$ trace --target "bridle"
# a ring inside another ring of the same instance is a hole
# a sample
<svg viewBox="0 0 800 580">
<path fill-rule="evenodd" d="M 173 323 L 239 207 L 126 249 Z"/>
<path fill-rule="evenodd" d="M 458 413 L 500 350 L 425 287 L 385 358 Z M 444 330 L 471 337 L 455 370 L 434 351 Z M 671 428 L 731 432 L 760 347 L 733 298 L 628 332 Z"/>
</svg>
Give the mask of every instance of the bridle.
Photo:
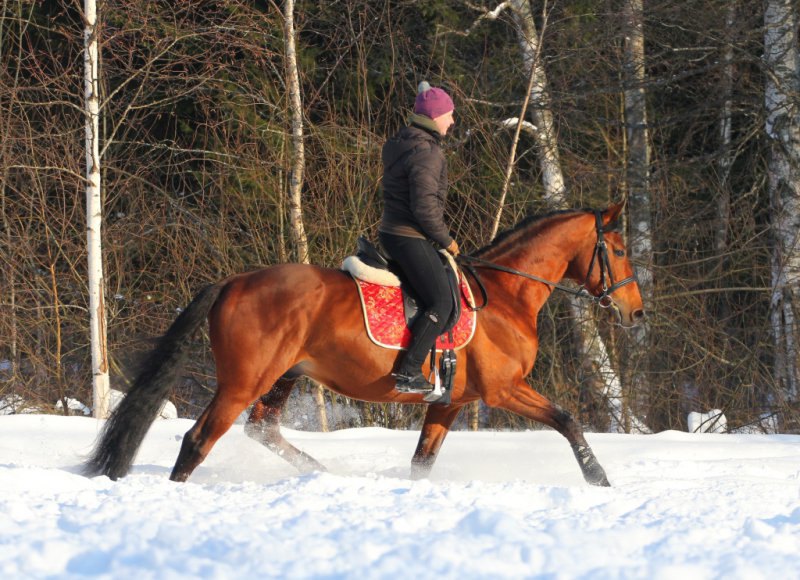
<svg viewBox="0 0 800 580">
<path fill-rule="evenodd" d="M 604 238 L 601 211 L 594 211 L 597 240 L 584 282 L 577 289 L 508 267 L 474 256 L 464 255 L 459 255 L 456 259 L 464 269 L 468 271 L 476 281 L 481 292 L 483 302 L 481 306 L 472 308 L 476 311 L 485 308 L 488 304 L 488 296 L 484 285 L 477 273 L 476 267 L 490 269 L 518 276 L 543 283 L 553 288 L 575 296 L 593 301 L 603 308 L 608 308 L 614 305 L 611 295 L 621 287 L 636 281 L 635 276 L 629 276 L 619 281 L 614 281 L 609 259 L 607 244 Z M 595 295 L 588 290 L 589 281 L 595 268 L 595 263 L 599 266 L 600 274 L 601 294 Z"/>
</svg>

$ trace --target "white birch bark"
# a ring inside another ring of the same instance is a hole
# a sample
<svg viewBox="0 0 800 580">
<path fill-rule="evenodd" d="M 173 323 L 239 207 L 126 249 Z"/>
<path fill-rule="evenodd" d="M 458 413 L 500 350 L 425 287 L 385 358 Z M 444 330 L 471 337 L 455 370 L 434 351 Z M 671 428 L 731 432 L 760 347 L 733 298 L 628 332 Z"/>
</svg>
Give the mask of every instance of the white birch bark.
<svg viewBox="0 0 800 580">
<path fill-rule="evenodd" d="M 93 384 L 93 408 L 95 418 L 107 418 L 109 410 L 109 384 L 103 263 L 102 256 L 102 204 L 99 141 L 99 61 L 96 0 L 85 0 L 84 63 L 86 174 L 87 241 L 88 255 L 88 274 Z"/>
<path fill-rule="evenodd" d="M 576 324 L 577 344 L 581 349 L 578 355 L 585 362 L 583 365 L 587 374 L 595 373 L 601 378 L 599 388 L 606 401 L 610 423 L 607 431 L 613 433 L 653 433 L 641 418 L 634 414 L 627 402 L 619 375 L 615 370 L 608 350 L 597 327 L 595 319 L 591 316 L 587 303 L 575 297 L 571 297 L 569 303 L 572 317 Z"/>
<path fill-rule="evenodd" d="M 540 160 L 546 202 L 554 209 L 567 208 L 566 189 L 558 151 L 558 140 L 551 111 L 545 71 L 539 56 L 540 48 L 539 39 L 529 0 L 510 0 L 525 65 L 531 77 L 529 92 L 531 111 Z M 612 429 L 620 431 L 625 424 L 634 432 L 650 432 L 643 421 L 634 416 L 624 401 L 622 386 L 618 373 L 614 370 L 605 345 L 599 334 L 595 319 L 586 310 L 586 305 L 572 295 L 569 299 L 570 312 L 578 327 L 578 343 L 585 357 L 592 361 L 603 380 L 603 391 L 608 405 L 612 423 Z"/>
<path fill-rule="evenodd" d="M 289 181 L 289 201 L 288 205 L 290 226 L 298 257 L 298 261 L 305 264 L 309 264 L 308 244 L 302 216 L 302 191 L 305 163 L 303 135 L 303 115 L 300 84 L 296 53 L 296 36 L 294 24 L 294 0 L 286 0 L 284 4 L 284 10 L 289 97 L 289 103 L 291 123 L 292 163 Z"/>
<path fill-rule="evenodd" d="M 536 129 L 533 133 L 536 141 L 543 183 L 549 201 L 555 208 L 567 206 L 566 189 L 558 152 L 557 139 L 547 86 L 547 79 L 542 61 L 539 57 L 539 38 L 529 0 L 511 0 L 510 4 L 517 29 L 518 43 L 522 52 L 526 71 L 531 74 L 533 79 L 529 89 L 532 122 Z"/>
<path fill-rule="evenodd" d="M 726 44 L 723 50 L 723 65 L 721 89 L 723 103 L 720 113 L 719 131 L 720 143 L 720 152 L 718 164 L 719 181 L 720 187 L 717 202 L 717 225 L 715 233 L 715 250 L 721 261 L 727 252 L 728 240 L 728 230 L 730 218 L 730 206 L 731 200 L 729 182 L 730 170 L 733 162 L 732 147 L 732 102 L 734 69 L 733 64 L 733 54 L 734 42 L 733 31 L 735 22 L 737 2 L 731 0 L 726 13 Z"/>
<path fill-rule="evenodd" d="M 765 60 L 768 70 L 765 90 L 766 122 L 766 135 L 769 142 L 768 172 L 773 235 L 772 272 L 771 322 L 775 347 L 775 378 L 782 390 L 782 396 L 791 401 L 797 400 L 798 392 L 798 370 L 795 313 L 798 289 L 800 282 L 800 249 L 797 244 L 800 233 L 800 108 L 797 103 L 800 98 L 800 56 L 798 52 L 797 26 L 798 22 L 797 5 L 793 0 L 765 0 Z"/>
<path fill-rule="evenodd" d="M 7 309 L 9 313 L 9 333 L 8 340 L 12 380 L 17 381 L 17 363 L 18 339 L 16 301 L 16 277 L 11 262 L 7 261 L 4 268 L 7 297 Z M 6 202 L 6 184 L 8 180 L 9 172 L 7 155 L 9 139 L 2 139 L 2 155 L 0 155 L 0 162 L 3 166 L 2 182 L 0 184 L 0 213 L 2 213 L 3 228 L 6 234 L 5 241 L 7 249 L 6 256 L 10 257 L 13 240 L 7 213 Z M 5 22 L 0 21 L 0 62 L 3 62 L 4 55 L 2 51 L 5 40 Z M 10 128 L 10 114 L 3 120 Z M 5 134 L 10 134 L 10 130 L 5 130 Z M 17 76 L 14 81 L 19 81 Z M 17 82 L 13 85 L 16 89 Z M 3 10 L 5 14 L 5 4 Z"/>
<path fill-rule="evenodd" d="M 7 301 L 6 306 L 9 313 L 9 335 L 7 339 L 9 347 L 9 352 L 11 368 L 10 375 L 15 382 L 17 378 L 18 342 L 18 334 L 16 300 L 16 278 L 14 270 L 11 263 L 7 262 L 4 267 L 7 296 Z M 6 194 L 5 185 L 7 181 L 8 173 L 7 169 L 4 169 L 3 183 L 0 186 L 0 213 L 2 213 L 3 227 L 6 233 L 5 244 L 7 249 L 7 256 L 11 256 L 11 251 L 13 240 L 7 214 L 6 203 Z M 5 154 L 5 144 L 3 148 Z"/>
<path fill-rule="evenodd" d="M 291 119 L 292 165 L 289 180 L 289 194 L 288 199 L 289 223 L 299 262 L 306 264 L 310 263 L 307 238 L 304 227 L 302 212 L 302 191 L 305 163 L 303 135 L 303 115 L 300 84 L 296 53 L 296 36 L 294 24 L 294 0 L 285 0 L 284 7 L 285 37 L 289 95 L 289 106 Z M 321 431 L 328 431 L 328 422 L 323 387 L 314 382 L 312 388 Z"/>
<path fill-rule="evenodd" d="M 625 0 L 624 6 L 625 28 L 624 57 L 624 110 L 627 145 L 626 175 L 630 221 L 630 238 L 629 243 L 631 255 L 637 264 L 637 274 L 639 286 L 646 303 L 652 298 L 652 231 L 649 183 L 650 154 L 646 107 L 644 33 L 643 26 L 643 0 Z"/>
<path fill-rule="evenodd" d="M 653 287 L 653 273 L 652 268 L 653 250 L 650 187 L 650 151 L 645 84 L 646 80 L 643 0 L 625 0 L 623 8 L 625 40 L 624 45 L 623 79 L 624 117 L 626 129 L 626 186 L 629 217 L 629 231 L 628 244 L 631 257 L 637 268 L 637 280 L 645 305 L 652 303 Z M 633 338 L 633 358 L 646 362 L 651 338 L 647 321 L 630 331 Z M 643 394 L 647 391 L 646 376 L 641 372 L 635 372 L 631 378 L 631 393 Z"/>
</svg>

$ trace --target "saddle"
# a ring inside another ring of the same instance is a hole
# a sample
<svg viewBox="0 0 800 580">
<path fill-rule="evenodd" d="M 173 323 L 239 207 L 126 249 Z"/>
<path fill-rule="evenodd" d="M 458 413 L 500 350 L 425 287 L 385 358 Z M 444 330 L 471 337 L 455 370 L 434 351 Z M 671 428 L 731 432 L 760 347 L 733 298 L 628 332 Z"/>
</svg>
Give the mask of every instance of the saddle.
<svg viewBox="0 0 800 580">
<path fill-rule="evenodd" d="M 344 259 L 342 268 L 354 278 L 358 289 L 368 337 L 377 345 L 392 349 L 404 349 L 409 346 L 412 338 L 410 328 L 421 313 L 418 299 L 403 278 L 398 267 L 366 238 L 360 237 L 357 243 L 357 254 Z M 449 258 L 451 267 L 447 267 L 454 307 L 443 333 L 437 340 L 431 355 L 431 366 L 435 375 L 435 390 L 425 398 L 430 402 L 448 403 L 455 371 L 456 351 L 467 345 L 474 334 L 476 322 L 471 291 L 464 277 L 459 274 L 452 258 L 443 256 L 443 261 Z M 438 368 L 435 364 L 436 353 L 441 353 Z"/>
</svg>

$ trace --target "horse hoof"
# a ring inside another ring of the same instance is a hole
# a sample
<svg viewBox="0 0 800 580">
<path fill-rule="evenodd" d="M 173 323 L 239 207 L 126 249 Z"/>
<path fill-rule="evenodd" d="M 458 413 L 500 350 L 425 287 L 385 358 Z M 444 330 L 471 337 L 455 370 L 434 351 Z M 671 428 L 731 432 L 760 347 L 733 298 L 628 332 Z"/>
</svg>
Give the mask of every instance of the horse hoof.
<svg viewBox="0 0 800 580">
<path fill-rule="evenodd" d="M 413 461 L 410 469 L 409 478 L 412 480 L 419 480 L 428 478 L 432 470 L 433 460 L 422 460 L 414 462 Z"/>
<path fill-rule="evenodd" d="M 602 487 L 611 487 L 604 470 L 601 465 L 597 462 L 596 458 L 591 450 L 588 446 L 581 445 L 577 445 L 572 447 L 585 479 L 590 485 Z"/>
<path fill-rule="evenodd" d="M 596 479 L 592 479 L 586 478 L 587 481 L 590 485 L 600 487 L 612 487 L 606 476 L 603 473 L 602 476 Z"/>
</svg>

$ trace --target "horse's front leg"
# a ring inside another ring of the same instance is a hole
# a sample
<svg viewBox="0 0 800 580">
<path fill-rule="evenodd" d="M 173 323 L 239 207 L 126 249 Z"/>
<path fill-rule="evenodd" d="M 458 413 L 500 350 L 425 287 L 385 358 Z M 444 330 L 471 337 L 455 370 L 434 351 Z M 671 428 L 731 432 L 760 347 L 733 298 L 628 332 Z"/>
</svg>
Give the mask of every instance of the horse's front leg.
<svg viewBox="0 0 800 580">
<path fill-rule="evenodd" d="M 488 406 L 504 408 L 524 417 L 540 422 L 553 428 L 563 435 L 569 442 L 585 479 L 589 484 L 599 486 L 611 486 L 606 475 L 585 438 L 581 426 L 570 414 L 535 391 L 525 381 L 521 379 L 511 387 L 483 397 Z"/>
<path fill-rule="evenodd" d="M 463 405 L 430 405 L 427 410 L 417 447 L 412 459 L 411 472 L 412 479 L 420 479 L 428 476 L 432 468 L 442 444 L 452 425 Z"/>
</svg>

